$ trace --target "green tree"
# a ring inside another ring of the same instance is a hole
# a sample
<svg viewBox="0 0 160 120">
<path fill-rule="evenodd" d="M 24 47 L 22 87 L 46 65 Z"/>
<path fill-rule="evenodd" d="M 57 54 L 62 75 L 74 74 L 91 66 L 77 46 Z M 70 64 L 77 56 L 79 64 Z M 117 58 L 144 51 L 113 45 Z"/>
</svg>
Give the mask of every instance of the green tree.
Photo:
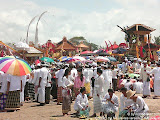
<svg viewBox="0 0 160 120">
<path fill-rule="evenodd" d="M 154 42 L 156 45 L 160 45 L 160 36 L 156 37 L 154 35 Z"/>
<path fill-rule="evenodd" d="M 69 40 L 71 42 L 76 45 L 80 44 L 80 43 L 82 40 L 84 44 L 90 47 L 91 47 L 92 52 L 93 51 L 98 49 L 98 45 L 97 45 L 93 43 L 88 42 L 83 36 L 79 36 L 81 37 L 74 37 Z"/>
</svg>

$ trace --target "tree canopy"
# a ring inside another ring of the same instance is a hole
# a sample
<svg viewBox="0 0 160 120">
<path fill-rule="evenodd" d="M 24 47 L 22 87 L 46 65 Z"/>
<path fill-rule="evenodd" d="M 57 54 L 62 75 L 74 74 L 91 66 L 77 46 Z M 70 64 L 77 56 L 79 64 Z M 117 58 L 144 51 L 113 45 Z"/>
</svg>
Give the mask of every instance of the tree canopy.
<svg viewBox="0 0 160 120">
<path fill-rule="evenodd" d="M 93 51 L 98 49 L 98 45 L 95 44 L 87 41 L 83 36 L 79 36 L 81 37 L 74 37 L 68 40 L 71 42 L 76 45 L 79 45 L 82 40 L 84 44 L 88 46 L 91 46 L 91 50 Z"/>
<path fill-rule="evenodd" d="M 160 36 L 156 37 L 154 37 L 154 42 L 156 45 L 160 45 Z"/>
</svg>

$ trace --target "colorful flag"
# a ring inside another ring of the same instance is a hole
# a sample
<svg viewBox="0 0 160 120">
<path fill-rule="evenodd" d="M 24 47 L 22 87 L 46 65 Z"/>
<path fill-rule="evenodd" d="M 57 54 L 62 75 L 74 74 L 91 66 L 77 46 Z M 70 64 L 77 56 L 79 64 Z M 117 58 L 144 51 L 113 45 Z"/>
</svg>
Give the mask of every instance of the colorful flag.
<svg viewBox="0 0 160 120">
<path fill-rule="evenodd" d="M 139 49 L 137 45 L 136 47 L 136 55 L 138 59 L 139 57 Z"/>
<path fill-rule="evenodd" d="M 144 48 L 141 46 L 140 47 L 140 55 L 142 59 L 144 56 L 145 51 L 146 52 Z"/>
<path fill-rule="evenodd" d="M 105 40 L 106 45 L 107 49 L 106 47 L 106 53 L 109 49 L 107 42 Z"/>
</svg>

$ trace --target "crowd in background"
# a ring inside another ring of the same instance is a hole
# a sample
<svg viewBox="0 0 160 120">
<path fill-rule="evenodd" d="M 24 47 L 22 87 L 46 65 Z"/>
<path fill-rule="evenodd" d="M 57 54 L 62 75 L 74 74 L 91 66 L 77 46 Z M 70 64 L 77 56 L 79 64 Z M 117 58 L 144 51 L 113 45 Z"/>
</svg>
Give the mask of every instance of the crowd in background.
<svg viewBox="0 0 160 120">
<path fill-rule="evenodd" d="M 151 92 L 155 91 L 153 99 L 157 99 L 160 95 L 160 62 L 155 63 L 151 64 L 146 61 L 141 60 L 136 58 L 135 57 L 133 61 L 129 61 L 126 57 L 120 67 L 116 64 L 112 64 L 108 62 L 97 62 L 93 60 L 93 62 L 84 64 L 80 63 L 63 63 L 59 62 L 51 64 L 46 63 L 42 62 L 36 65 L 31 65 L 32 69 L 31 74 L 24 76 L 15 76 L 7 74 L 0 72 L 0 81 L 1 85 L 0 94 L 0 106 L 1 112 L 6 111 L 13 111 L 18 109 L 23 105 L 25 101 L 29 101 L 38 102 L 40 106 L 44 106 L 45 104 L 49 104 L 51 99 L 57 99 L 57 105 L 62 105 L 62 112 L 64 116 L 68 114 L 71 108 L 72 101 L 75 101 L 74 106 L 74 110 L 76 111 L 76 115 L 82 117 L 88 117 L 91 108 L 89 105 L 89 100 L 93 98 L 93 104 L 94 114 L 90 117 L 96 117 L 99 112 L 100 116 L 115 117 L 115 113 L 119 110 L 119 117 L 146 117 L 149 109 L 143 98 L 151 98 Z M 120 98 L 116 97 L 115 91 L 122 92 Z M 138 96 L 135 94 L 143 94 L 143 97 Z"/>
</svg>

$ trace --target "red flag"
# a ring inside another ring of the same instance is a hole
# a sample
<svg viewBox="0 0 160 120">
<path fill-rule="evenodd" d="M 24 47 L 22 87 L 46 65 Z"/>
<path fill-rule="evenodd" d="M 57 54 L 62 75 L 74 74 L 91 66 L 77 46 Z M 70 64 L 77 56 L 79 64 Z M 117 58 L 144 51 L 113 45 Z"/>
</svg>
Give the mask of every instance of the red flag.
<svg viewBox="0 0 160 120">
<path fill-rule="evenodd" d="M 107 49 L 106 47 L 106 52 L 109 50 L 107 42 L 105 40 L 106 45 Z"/>
<path fill-rule="evenodd" d="M 143 48 L 144 47 L 140 46 L 140 55 L 142 59 L 144 57 L 143 52 Z"/>
<path fill-rule="evenodd" d="M 151 52 L 149 43 L 148 41 L 148 46 L 150 55 L 150 59 L 153 60 L 154 59 Z"/>
<path fill-rule="evenodd" d="M 109 40 L 110 46 L 111 44 L 110 48 L 112 51 L 113 47 L 113 46 L 111 42 Z"/>
<path fill-rule="evenodd" d="M 3 57 L 4 53 L 3 54 L 3 49 L 1 52 L 1 57 Z"/>
</svg>

